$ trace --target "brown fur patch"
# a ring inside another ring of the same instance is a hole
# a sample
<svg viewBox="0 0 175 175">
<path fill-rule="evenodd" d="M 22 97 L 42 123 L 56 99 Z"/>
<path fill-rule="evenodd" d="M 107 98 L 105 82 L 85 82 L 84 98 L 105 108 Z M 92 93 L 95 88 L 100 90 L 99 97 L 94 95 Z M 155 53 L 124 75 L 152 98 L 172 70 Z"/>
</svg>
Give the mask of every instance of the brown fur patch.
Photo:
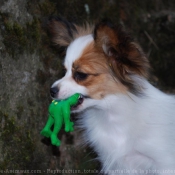
<svg viewBox="0 0 175 175">
<path fill-rule="evenodd" d="M 98 99 L 104 98 L 103 97 L 108 94 L 122 93 L 126 93 L 127 88 L 118 81 L 118 82 L 111 76 L 108 64 L 105 55 L 97 50 L 94 46 L 94 42 L 93 42 L 87 46 L 84 51 L 82 55 L 79 59 L 74 62 L 73 67 L 73 74 L 75 71 L 82 72 L 88 74 L 88 78 L 84 80 L 79 82 L 76 82 L 84 86 L 88 89 L 88 93 L 90 97 Z"/>
<path fill-rule="evenodd" d="M 129 88 L 129 90 L 135 93 L 137 91 L 137 87 L 131 78 L 131 75 L 135 75 L 134 74 L 146 77 L 148 76 L 149 63 L 141 48 L 135 43 L 133 41 L 126 32 L 123 31 L 121 27 L 117 27 L 109 22 L 104 21 L 104 22 L 99 23 L 95 28 L 94 33 L 95 42 L 95 46 L 99 51 L 100 52 L 104 52 L 108 61 L 114 77 L 118 77 L 117 78 L 121 83 Z"/>
</svg>

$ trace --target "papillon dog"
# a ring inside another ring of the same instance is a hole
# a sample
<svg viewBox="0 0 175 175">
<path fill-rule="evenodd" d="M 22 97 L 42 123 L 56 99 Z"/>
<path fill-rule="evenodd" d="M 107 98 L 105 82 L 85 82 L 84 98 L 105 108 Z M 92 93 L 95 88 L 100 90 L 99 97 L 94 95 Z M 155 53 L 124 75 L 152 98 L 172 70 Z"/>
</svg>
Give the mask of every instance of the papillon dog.
<svg viewBox="0 0 175 175">
<path fill-rule="evenodd" d="M 72 112 L 79 113 L 78 126 L 84 129 L 84 136 L 85 142 L 92 146 L 102 164 L 102 172 L 109 175 L 130 174 L 169 175 L 175 174 L 175 97 L 172 95 L 168 95 L 162 92 L 149 83 L 148 78 L 150 65 L 148 60 L 141 48 L 127 33 L 123 28 L 114 24 L 108 20 L 104 20 L 92 26 L 87 24 L 82 26 L 69 22 L 61 18 L 51 18 L 48 23 L 49 30 L 51 34 L 53 42 L 65 49 L 65 53 L 64 66 L 66 70 L 65 76 L 52 85 L 50 91 L 52 98 L 57 99 L 64 99 L 76 93 L 82 94 L 77 105 L 72 108 Z"/>
</svg>

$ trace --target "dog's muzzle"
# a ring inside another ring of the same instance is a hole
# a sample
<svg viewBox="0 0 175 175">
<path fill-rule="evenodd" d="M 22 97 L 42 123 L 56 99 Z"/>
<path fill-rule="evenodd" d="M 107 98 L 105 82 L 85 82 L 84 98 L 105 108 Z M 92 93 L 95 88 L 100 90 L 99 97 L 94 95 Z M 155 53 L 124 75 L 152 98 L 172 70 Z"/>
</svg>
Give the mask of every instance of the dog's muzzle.
<svg viewBox="0 0 175 175">
<path fill-rule="evenodd" d="M 54 87 L 50 88 L 50 94 L 52 98 L 55 98 L 57 95 L 59 91 L 57 87 Z"/>
</svg>

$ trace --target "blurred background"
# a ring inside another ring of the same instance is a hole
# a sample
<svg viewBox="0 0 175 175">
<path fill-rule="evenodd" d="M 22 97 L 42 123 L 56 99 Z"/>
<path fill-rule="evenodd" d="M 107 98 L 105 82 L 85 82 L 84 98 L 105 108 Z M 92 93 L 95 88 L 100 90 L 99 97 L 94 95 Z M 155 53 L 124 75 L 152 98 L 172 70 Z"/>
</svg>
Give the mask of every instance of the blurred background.
<svg viewBox="0 0 175 175">
<path fill-rule="evenodd" d="M 45 25 L 49 16 L 61 16 L 80 25 L 87 21 L 94 22 L 107 17 L 117 24 L 122 24 L 124 27 L 135 39 L 142 47 L 150 61 L 152 67 L 150 81 L 156 86 L 168 93 L 175 93 L 175 5 L 174 0 L 146 0 L 144 1 L 138 0 L 44 0 L 1 0 L 0 3 L 0 173 L 4 173 L 4 169 L 10 174 L 54 174 L 53 170 L 63 170 L 57 174 L 78 174 L 77 169 L 86 174 L 97 174 L 100 164 L 95 160 L 96 156 L 94 152 L 89 148 L 80 146 L 81 140 L 79 131 L 67 134 L 60 132 L 59 137 L 62 141 L 62 145 L 58 148 L 51 145 L 49 140 L 43 138 L 40 133 L 47 119 L 47 110 L 50 100 L 49 89 L 52 83 L 63 75 L 62 63 L 63 59 L 58 49 L 54 47 L 49 38 Z M 28 170 L 25 173 L 18 170 Z"/>
</svg>

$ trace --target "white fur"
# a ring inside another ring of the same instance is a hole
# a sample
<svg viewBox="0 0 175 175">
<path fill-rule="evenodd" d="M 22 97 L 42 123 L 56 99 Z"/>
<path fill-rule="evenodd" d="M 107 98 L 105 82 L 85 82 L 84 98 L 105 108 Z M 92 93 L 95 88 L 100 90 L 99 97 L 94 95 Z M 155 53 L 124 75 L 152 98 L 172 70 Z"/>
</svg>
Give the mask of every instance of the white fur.
<svg viewBox="0 0 175 175">
<path fill-rule="evenodd" d="M 100 160 L 103 164 L 103 171 L 109 174 L 123 174 L 122 170 L 128 170 L 129 174 L 175 174 L 175 111 L 175 98 L 171 96 L 166 95 L 155 88 L 145 80 L 137 78 L 137 84 L 139 80 L 141 84 L 145 89 L 144 92 L 144 96 L 138 97 L 129 93 L 126 95 L 119 94 L 109 95 L 102 100 L 98 100 L 95 107 L 93 102 L 92 107 L 85 111 L 82 116 L 80 126 L 87 129 L 84 137 L 88 143 L 90 143 L 98 154 Z M 172 172 L 174 173 L 163 173 L 166 171 Z"/>
<path fill-rule="evenodd" d="M 81 56 L 83 52 L 83 51 L 87 45 L 93 41 L 93 36 L 91 35 L 86 35 L 81 37 L 80 37 L 74 40 L 69 46 L 66 53 L 65 62 L 64 64 L 67 69 L 70 70 L 71 67 L 72 69 L 72 65 L 74 61 L 81 57 Z"/>
<path fill-rule="evenodd" d="M 81 57 L 83 51 L 88 44 L 93 41 L 93 39 L 92 35 L 87 35 L 78 38 L 71 43 L 68 48 L 66 54 L 64 65 L 67 70 L 66 75 L 61 79 L 55 82 L 52 86 L 53 87 L 58 86 L 59 90 L 58 96 L 55 98 L 64 99 L 76 92 L 83 93 L 81 94 L 87 95 L 87 93 L 85 87 L 82 86 L 77 84 L 73 79 L 72 76 L 72 65 L 74 61 Z"/>
<path fill-rule="evenodd" d="M 137 96 L 130 93 L 126 94 L 114 94 L 108 95 L 101 100 L 85 99 L 83 103 L 76 112 L 81 112 L 80 117 L 79 126 L 85 130 L 84 138 L 94 149 L 99 154 L 99 159 L 102 163 L 103 167 L 102 171 L 111 175 L 130 174 L 169 175 L 175 174 L 175 97 L 163 93 L 154 87 L 145 79 L 134 75 L 132 78 L 143 90 L 143 95 Z M 79 57 L 80 57 L 83 49 L 87 43 L 91 41 L 91 35 L 86 38 L 80 38 L 74 41 L 69 47 L 67 51 L 67 55 L 65 61 L 65 65 L 68 70 L 65 77 L 55 83 L 60 87 L 59 97 L 63 98 L 78 92 L 86 95 L 87 91 L 85 87 L 78 85 L 71 77 L 71 70 L 73 62 Z"/>
</svg>

